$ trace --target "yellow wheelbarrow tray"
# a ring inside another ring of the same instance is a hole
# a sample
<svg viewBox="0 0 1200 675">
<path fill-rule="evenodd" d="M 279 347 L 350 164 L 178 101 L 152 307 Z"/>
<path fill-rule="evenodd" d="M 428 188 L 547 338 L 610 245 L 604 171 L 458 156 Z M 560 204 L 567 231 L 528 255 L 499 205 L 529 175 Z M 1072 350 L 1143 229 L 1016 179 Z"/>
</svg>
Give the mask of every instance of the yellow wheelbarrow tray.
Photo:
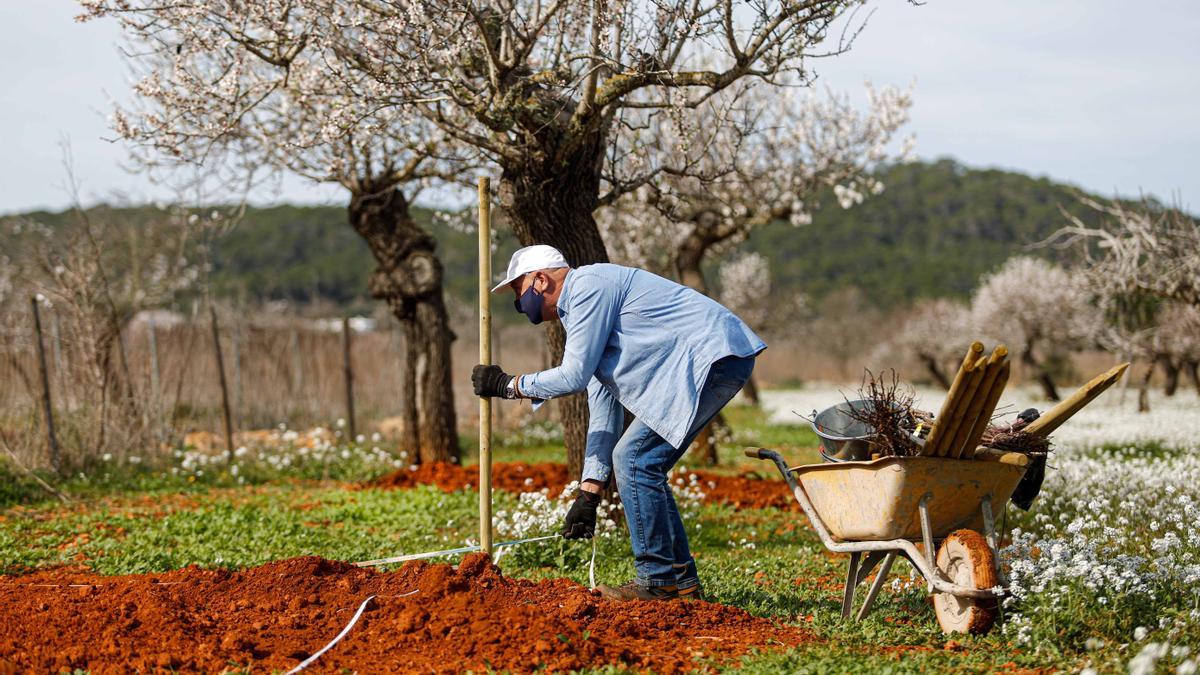
<svg viewBox="0 0 1200 675">
<path fill-rule="evenodd" d="M 747 448 L 746 456 L 773 461 L 828 551 L 851 554 L 842 607 L 843 619 L 851 617 L 856 587 L 864 582 L 877 565 L 883 564 L 855 617 L 862 620 L 869 612 L 898 555 L 905 555 L 926 580 L 941 627 L 948 632 L 987 632 L 995 618 L 996 599 L 1005 593 L 998 583 L 997 546 L 993 507 L 1007 503 L 1030 461 L 1025 455 L 980 449 L 971 460 L 942 457 L 886 457 L 873 460 L 829 463 L 789 467 L 778 453 L 765 448 Z M 914 544 L 922 541 L 923 551 Z"/>
</svg>

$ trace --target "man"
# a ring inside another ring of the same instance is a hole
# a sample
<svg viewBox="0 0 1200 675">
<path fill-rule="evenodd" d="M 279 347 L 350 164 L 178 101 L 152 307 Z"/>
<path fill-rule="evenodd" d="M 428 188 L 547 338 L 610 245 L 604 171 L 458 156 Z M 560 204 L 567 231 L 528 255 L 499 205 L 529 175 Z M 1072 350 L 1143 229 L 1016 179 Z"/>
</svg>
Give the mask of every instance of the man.
<svg viewBox="0 0 1200 675">
<path fill-rule="evenodd" d="M 472 376 L 475 393 L 480 396 L 535 399 L 534 407 L 551 398 L 587 390 L 590 419 L 580 491 L 567 515 L 563 533 L 565 538 L 590 538 L 594 534 L 596 511 L 603 488 L 614 475 L 626 516 L 638 577 L 621 587 L 598 586 L 604 596 L 617 600 L 703 598 L 699 577 L 666 475 L 699 433 L 745 384 L 765 343 L 729 310 L 698 292 L 643 270 L 611 264 L 595 264 L 572 269 L 557 249 L 538 244 L 514 252 L 505 278 L 492 292 L 510 288 L 516 295 L 514 306 L 533 323 L 560 320 L 567 334 L 562 364 L 553 369 L 512 377 L 495 365 L 476 365 Z M 623 433 L 623 407 L 635 416 Z"/>
</svg>

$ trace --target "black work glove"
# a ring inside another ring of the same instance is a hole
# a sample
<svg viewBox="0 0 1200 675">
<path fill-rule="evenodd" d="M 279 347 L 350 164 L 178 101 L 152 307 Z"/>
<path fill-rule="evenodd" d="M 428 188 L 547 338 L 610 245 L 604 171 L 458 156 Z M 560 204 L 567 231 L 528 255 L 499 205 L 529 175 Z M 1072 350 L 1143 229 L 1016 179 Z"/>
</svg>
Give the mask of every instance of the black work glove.
<svg viewBox="0 0 1200 675">
<path fill-rule="evenodd" d="M 566 515 L 561 535 L 566 539 L 589 539 L 593 537 L 596 524 L 596 511 L 601 499 L 600 494 L 580 490 L 579 494 Z"/>
<path fill-rule="evenodd" d="M 507 384 L 514 378 L 506 373 L 498 366 L 494 365 L 476 365 L 472 372 L 472 381 L 475 395 L 482 397 L 506 397 Z"/>
</svg>

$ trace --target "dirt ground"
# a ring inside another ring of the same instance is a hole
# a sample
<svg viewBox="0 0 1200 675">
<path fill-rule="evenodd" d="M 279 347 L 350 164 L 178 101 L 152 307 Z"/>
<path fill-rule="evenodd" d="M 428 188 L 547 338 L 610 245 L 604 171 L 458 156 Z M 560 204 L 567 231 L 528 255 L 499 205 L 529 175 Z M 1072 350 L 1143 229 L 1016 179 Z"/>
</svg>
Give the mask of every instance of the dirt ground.
<svg viewBox="0 0 1200 675">
<path fill-rule="evenodd" d="M 485 554 L 471 554 L 458 566 L 412 562 L 395 571 L 383 573 L 314 557 L 293 558 L 238 572 L 189 568 L 161 574 L 108 577 L 59 569 L 0 579 L 0 613 L 9 619 L 0 623 L 0 674 L 85 669 L 93 673 L 141 671 L 218 671 L 249 666 L 255 671 L 288 670 L 335 638 L 367 596 L 376 596 L 348 635 L 308 670 L 328 673 L 342 668 L 366 672 L 459 672 L 466 670 L 559 671 L 612 664 L 667 673 L 691 670 L 707 661 L 729 663 L 752 648 L 791 646 L 815 639 L 811 634 L 750 615 L 737 608 L 703 602 L 611 603 L 570 580 L 533 581 L 506 578 Z"/>
<path fill-rule="evenodd" d="M 800 510 L 784 481 L 777 477 L 763 478 L 756 474 L 731 475 L 701 470 L 675 473 L 672 480 L 689 482 L 694 474 L 705 502 L 726 504 L 738 508 L 776 508 Z M 478 467 L 443 463 L 417 465 L 415 469 L 401 469 L 369 483 L 364 487 L 376 487 L 388 489 L 402 489 L 424 484 L 433 485 L 447 491 L 478 488 Z M 570 481 L 565 463 L 494 463 L 492 472 L 493 488 L 515 493 L 549 489 L 552 495 L 558 495 Z"/>
</svg>

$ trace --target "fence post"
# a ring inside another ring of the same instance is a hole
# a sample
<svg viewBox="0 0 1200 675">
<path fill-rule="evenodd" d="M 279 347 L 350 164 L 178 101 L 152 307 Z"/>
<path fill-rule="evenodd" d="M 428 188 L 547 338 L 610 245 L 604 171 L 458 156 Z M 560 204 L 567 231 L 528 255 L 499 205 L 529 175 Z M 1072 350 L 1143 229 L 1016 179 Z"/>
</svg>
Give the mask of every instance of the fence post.
<svg viewBox="0 0 1200 675">
<path fill-rule="evenodd" d="M 157 435 L 161 441 L 162 433 L 162 414 L 163 410 L 162 403 L 161 378 L 156 327 L 153 312 L 148 314 L 147 328 L 148 342 L 150 360 L 151 398 L 153 409 L 152 415 Z"/>
<path fill-rule="evenodd" d="M 345 387 L 345 399 L 347 411 L 347 418 L 350 441 L 354 442 L 357 437 L 353 385 L 353 374 L 351 354 L 351 330 L 349 317 L 344 317 L 342 329 L 343 364 Z"/>
<path fill-rule="evenodd" d="M 290 347 L 292 358 L 292 380 L 291 384 L 294 395 L 298 395 L 303 387 L 303 377 L 302 356 L 298 329 L 294 328 L 291 332 Z"/>
<path fill-rule="evenodd" d="M 35 328 L 38 360 L 42 386 L 42 403 L 45 422 L 50 463 L 55 473 L 61 473 L 61 456 L 54 423 L 51 392 L 45 350 L 43 340 L 43 332 L 41 323 L 37 296 L 30 299 Z"/>
<path fill-rule="evenodd" d="M 228 387 L 225 374 L 219 336 L 219 331 L 217 315 L 214 307 L 209 305 L 213 342 L 222 397 L 222 405 L 224 428 L 227 446 L 227 463 L 232 464 L 234 452 L 233 433 Z"/>
</svg>

